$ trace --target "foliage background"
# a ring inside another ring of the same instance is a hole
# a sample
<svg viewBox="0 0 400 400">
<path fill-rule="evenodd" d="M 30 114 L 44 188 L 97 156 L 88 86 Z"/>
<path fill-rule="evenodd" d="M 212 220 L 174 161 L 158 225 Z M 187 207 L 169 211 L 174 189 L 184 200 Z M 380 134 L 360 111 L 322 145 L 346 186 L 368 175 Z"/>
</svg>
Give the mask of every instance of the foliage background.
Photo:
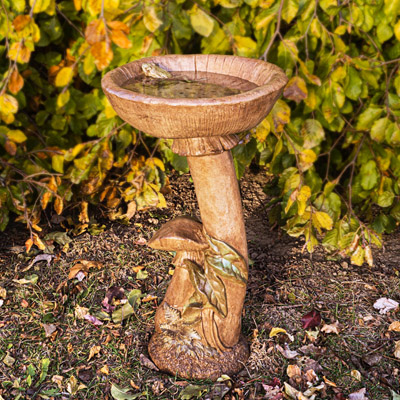
<svg viewBox="0 0 400 400">
<path fill-rule="evenodd" d="M 266 188 L 272 199 L 268 205 L 270 222 L 282 225 L 291 236 L 305 236 L 305 247 L 311 252 L 320 240 L 327 249 L 350 257 L 354 264 L 373 263 L 371 244 L 381 245 L 381 233 L 391 233 L 400 220 L 399 189 L 400 167 L 400 71 L 400 0 L 180 0 L 176 1 L 80 0 L 0 0 L 0 229 L 4 231 L 11 217 L 28 225 L 30 236 L 26 243 L 27 251 L 33 245 L 45 249 L 40 232 L 46 220 L 45 210 L 79 221 L 75 229 L 78 233 L 87 228 L 90 220 L 88 204 L 101 206 L 111 219 L 129 220 L 138 209 L 154 206 L 165 207 L 163 193 L 169 185 L 164 166 L 187 172 L 186 159 L 172 154 L 167 141 L 158 141 L 134 130 L 118 118 L 103 94 L 100 85 L 102 75 L 109 70 L 144 56 L 172 53 L 217 53 L 262 58 L 281 66 L 290 79 L 282 97 L 264 122 L 251 132 L 243 133 L 243 144 L 233 150 L 238 177 L 251 162 L 258 163 L 271 177 L 271 184 Z"/>
</svg>

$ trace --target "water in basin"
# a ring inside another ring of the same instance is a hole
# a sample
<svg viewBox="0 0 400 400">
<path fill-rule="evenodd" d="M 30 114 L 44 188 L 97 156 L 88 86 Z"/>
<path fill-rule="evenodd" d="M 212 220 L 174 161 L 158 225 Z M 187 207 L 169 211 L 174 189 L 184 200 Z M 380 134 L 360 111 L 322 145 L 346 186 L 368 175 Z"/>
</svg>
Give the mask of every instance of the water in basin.
<svg viewBox="0 0 400 400">
<path fill-rule="evenodd" d="M 128 80 L 121 87 L 139 93 L 157 97 L 168 98 L 215 98 L 235 95 L 255 88 L 258 85 L 243 79 L 227 75 L 196 71 L 174 71 L 171 78 L 164 78 L 158 79 L 148 77 L 142 74 Z"/>
</svg>

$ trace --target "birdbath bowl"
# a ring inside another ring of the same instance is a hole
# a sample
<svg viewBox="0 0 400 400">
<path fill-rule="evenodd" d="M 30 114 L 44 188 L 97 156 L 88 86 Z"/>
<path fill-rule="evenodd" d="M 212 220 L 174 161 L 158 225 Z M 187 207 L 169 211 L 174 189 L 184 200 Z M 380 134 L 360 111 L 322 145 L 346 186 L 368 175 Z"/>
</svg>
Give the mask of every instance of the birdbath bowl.
<svg viewBox="0 0 400 400">
<path fill-rule="evenodd" d="M 280 95 L 287 80 L 282 70 L 274 65 L 258 60 L 234 56 L 216 55 L 168 55 L 145 58 L 132 62 L 107 73 L 102 80 L 102 87 L 111 104 L 120 117 L 137 129 L 155 137 L 173 139 L 172 151 L 187 157 L 197 196 L 202 222 L 188 217 L 179 217 L 165 224 L 148 243 L 154 249 L 176 251 L 174 262 L 176 268 L 164 299 L 157 310 L 155 318 L 155 332 L 149 343 L 149 354 L 160 370 L 189 379 L 216 379 L 223 374 L 235 374 L 241 370 L 249 354 L 247 343 L 241 333 L 241 319 L 248 275 L 247 244 L 240 195 L 232 157 L 230 151 L 239 141 L 236 134 L 253 128 L 265 118 Z M 212 83 L 240 90 L 239 94 L 213 98 L 163 98 L 135 92 L 124 88 L 126 82 L 142 74 L 142 63 L 155 64 L 174 75 L 197 81 Z"/>
</svg>

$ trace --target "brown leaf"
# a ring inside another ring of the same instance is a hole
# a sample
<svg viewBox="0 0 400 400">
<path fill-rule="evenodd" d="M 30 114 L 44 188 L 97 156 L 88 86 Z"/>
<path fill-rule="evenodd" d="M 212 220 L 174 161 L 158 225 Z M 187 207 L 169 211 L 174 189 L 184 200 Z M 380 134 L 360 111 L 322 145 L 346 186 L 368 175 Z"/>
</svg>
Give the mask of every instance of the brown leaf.
<svg viewBox="0 0 400 400">
<path fill-rule="evenodd" d="M 57 329 L 55 325 L 53 324 L 42 324 L 43 329 L 44 327 L 45 335 L 46 337 L 50 337 Z"/>
<path fill-rule="evenodd" d="M 390 331 L 400 332 L 400 321 L 395 321 L 391 323 L 388 329 Z"/>
<path fill-rule="evenodd" d="M 339 324 L 337 320 L 335 323 L 331 324 L 326 324 L 321 328 L 321 332 L 324 332 L 328 334 L 330 333 L 339 334 L 338 326 Z"/>
<path fill-rule="evenodd" d="M 8 153 L 13 156 L 15 155 L 17 151 L 17 147 L 15 143 L 9 140 L 6 140 L 4 147 L 7 152 Z"/>
<path fill-rule="evenodd" d="M 296 377 L 301 376 L 301 369 L 296 365 L 288 365 L 287 370 L 287 374 L 289 378 L 293 378 Z"/>
<path fill-rule="evenodd" d="M 140 354 L 140 361 L 141 365 L 142 365 L 152 370 L 159 371 L 159 370 L 153 362 L 148 358 L 142 354 Z"/>
<path fill-rule="evenodd" d="M 86 28 L 85 33 L 85 37 L 88 44 L 93 45 L 104 40 L 105 36 L 105 32 L 106 32 L 104 23 L 102 19 L 98 19 L 98 20 L 91 21 Z"/>
<path fill-rule="evenodd" d="M 114 55 L 110 44 L 105 42 L 106 41 L 100 41 L 102 42 L 95 43 L 91 48 L 91 53 L 95 59 L 95 64 L 98 70 L 100 71 L 108 67 L 112 60 Z"/>
<path fill-rule="evenodd" d="M 59 215 L 62 213 L 63 209 L 63 199 L 61 197 L 57 196 L 54 202 L 54 209 L 58 216 Z"/>
<path fill-rule="evenodd" d="M 301 77 L 295 76 L 290 79 L 286 86 L 284 90 L 283 95 L 290 100 L 294 100 L 297 103 L 307 98 L 308 94 L 308 92 L 307 87 L 305 82 Z"/>
<path fill-rule="evenodd" d="M 87 223 L 89 222 L 88 209 L 88 202 L 84 201 L 83 200 L 80 204 L 80 208 L 79 221 L 83 223 Z"/>
<path fill-rule="evenodd" d="M 107 24 L 110 28 L 114 30 L 118 30 L 122 31 L 127 34 L 129 34 L 129 28 L 126 24 L 121 21 L 108 21 Z"/>
<path fill-rule="evenodd" d="M 17 16 L 16 16 L 12 23 L 16 32 L 18 32 L 24 29 L 31 21 L 31 17 L 28 15 L 19 15 Z"/>
<path fill-rule="evenodd" d="M 111 40 L 118 46 L 125 49 L 132 47 L 132 43 L 131 42 L 125 34 L 120 30 L 112 30 L 111 33 Z"/>
<path fill-rule="evenodd" d="M 116 299 L 122 299 L 124 296 L 124 289 L 120 287 L 115 286 L 111 286 L 113 287 L 109 288 L 103 301 L 102 300 L 102 305 L 105 311 L 108 312 L 112 312 L 115 308 L 116 307 L 112 305 L 113 300 Z"/>
<path fill-rule="evenodd" d="M 9 89 L 11 93 L 16 94 L 23 88 L 24 84 L 24 80 L 22 76 L 19 73 L 17 69 L 14 69 L 10 77 L 10 79 L 8 85 L 8 89 Z"/>
<path fill-rule="evenodd" d="M 394 355 L 395 357 L 400 359 L 400 339 L 399 341 L 395 341 L 395 348 Z"/>
<path fill-rule="evenodd" d="M 63 389 L 62 384 L 64 378 L 62 377 L 64 376 L 54 375 L 52 378 L 52 382 L 57 384 L 58 388 L 60 389 L 60 391 Z"/>
</svg>

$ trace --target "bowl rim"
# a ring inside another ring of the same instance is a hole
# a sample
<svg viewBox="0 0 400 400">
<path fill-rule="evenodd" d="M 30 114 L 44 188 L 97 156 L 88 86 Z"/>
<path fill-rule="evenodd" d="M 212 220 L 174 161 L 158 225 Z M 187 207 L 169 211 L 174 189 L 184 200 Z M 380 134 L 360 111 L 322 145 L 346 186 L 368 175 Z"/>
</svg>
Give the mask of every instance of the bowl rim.
<svg viewBox="0 0 400 400">
<path fill-rule="evenodd" d="M 117 97 L 125 100 L 147 104 L 169 106 L 208 106 L 241 104 L 251 102 L 259 98 L 281 90 L 286 84 L 288 80 L 282 69 L 275 65 L 262 60 L 232 55 L 206 54 L 170 54 L 168 55 L 156 56 L 141 58 L 128 63 L 114 69 L 106 73 L 101 80 L 101 85 L 104 93 L 113 95 Z M 162 62 L 162 58 L 187 58 L 208 57 L 211 56 L 221 58 L 230 58 L 243 59 L 247 62 L 254 62 L 255 65 L 263 65 L 272 71 L 266 83 L 239 94 L 214 98 L 166 98 L 153 96 L 136 92 L 123 88 L 115 82 L 115 76 L 121 72 L 125 74 L 130 65 L 135 64 L 141 64 L 145 62 Z"/>
</svg>

